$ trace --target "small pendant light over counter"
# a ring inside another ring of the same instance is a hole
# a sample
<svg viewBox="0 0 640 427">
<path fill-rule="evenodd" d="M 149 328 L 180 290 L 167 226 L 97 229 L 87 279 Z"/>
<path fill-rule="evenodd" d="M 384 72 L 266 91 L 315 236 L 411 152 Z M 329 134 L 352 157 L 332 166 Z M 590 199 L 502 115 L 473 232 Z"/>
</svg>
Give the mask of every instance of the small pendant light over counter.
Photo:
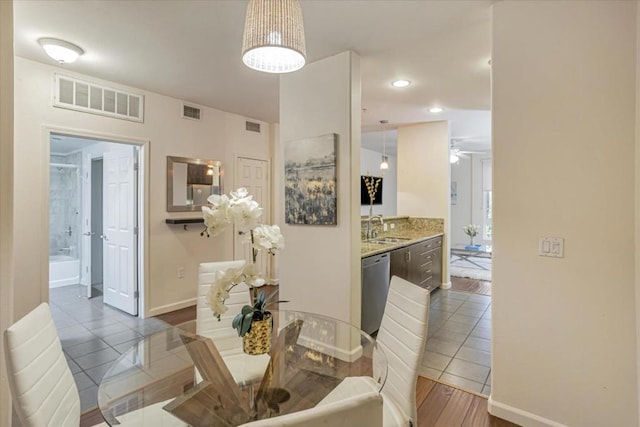
<svg viewBox="0 0 640 427">
<path fill-rule="evenodd" d="M 302 11 L 298 0 L 250 0 L 247 9 L 243 39 L 242 56 L 244 64 L 255 70 L 271 73 L 286 73 L 298 70 L 304 66 L 306 61 L 306 51 Z"/>
<path fill-rule="evenodd" d="M 380 170 L 385 170 L 389 169 L 388 157 L 386 154 L 386 130 L 385 126 L 388 122 L 388 120 L 381 120 L 380 123 L 382 124 L 383 130 L 383 148 L 382 161 L 380 165 Z"/>
</svg>

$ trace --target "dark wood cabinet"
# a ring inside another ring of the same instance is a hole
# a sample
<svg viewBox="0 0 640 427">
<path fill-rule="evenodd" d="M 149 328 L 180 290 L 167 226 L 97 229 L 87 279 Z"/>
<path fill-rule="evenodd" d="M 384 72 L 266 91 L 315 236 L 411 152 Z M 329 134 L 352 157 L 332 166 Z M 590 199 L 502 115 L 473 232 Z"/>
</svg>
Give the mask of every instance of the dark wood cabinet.
<svg viewBox="0 0 640 427">
<path fill-rule="evenodd" d="M 433 290 L 441 285 L 442 281 L 442 235 L 409 246 L 391 251 L 391 276 L 395 275 L 403 278 L 421 287 Z"/>
</svg>

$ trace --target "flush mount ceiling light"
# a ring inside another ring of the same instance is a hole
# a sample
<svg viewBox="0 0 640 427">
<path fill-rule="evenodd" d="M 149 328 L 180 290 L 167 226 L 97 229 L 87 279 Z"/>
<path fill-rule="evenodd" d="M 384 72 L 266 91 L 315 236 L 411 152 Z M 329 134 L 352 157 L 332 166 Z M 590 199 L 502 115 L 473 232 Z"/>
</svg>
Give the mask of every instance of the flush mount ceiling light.
<svg viewBox="0 0 640 427">
<path fill-rule="evenodd" d="M 430 114 L 431 113 L 439 113 L 443 111 L 443 108 L 439 107 L 433 107 L 429 109 Z"/>
<path fill-rule="evenodd" d="M 61 64 L 72 63 L 76 61 L 84 52 L 81 48 L 69 42 L 63 40 L 52 38 L 40 38 L 38 42 L 49 56 Z"/>
<path fill-rule="evenodd" d="M 394 87 L 399 88 L 403 88 L 408 86 L 412 83 L 408 80 L 400 79 L 402 80 L 397 80 L 392 82 L 391 85 Z"/>
<path fill-rule="evenodd" d="M 386 131 L 385 126 L 388 122 L 388 120 L 381 120 L 380 123 L 382 124 L 383 128 L 383 148 L 382 161 L 380 165 L 380 170 L 385 170 L 389 169 L 388 156 L 386 156 Z"/>
<path fill-rule="evenodd" d="M 247 9 L 243 39 L 242 58 L 245 65 L 256 70 L 271 73 L 286 73 L 295 71 L 303 67 L 306 61 L 306 50 L 301 6 L 297 0 L 250 0 Z"/>
</svg>

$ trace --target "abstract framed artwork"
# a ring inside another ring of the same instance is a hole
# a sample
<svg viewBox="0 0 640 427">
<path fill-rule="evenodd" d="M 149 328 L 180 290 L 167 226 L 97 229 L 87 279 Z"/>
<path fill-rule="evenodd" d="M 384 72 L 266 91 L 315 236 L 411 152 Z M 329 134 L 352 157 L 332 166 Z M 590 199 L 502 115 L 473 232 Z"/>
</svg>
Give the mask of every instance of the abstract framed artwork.
<svg viewBox="0 0 640 427">
<path fill-rule="evenodd" d="M 337 134 L 328 134 L 305 139 L 285 142 L 284 147 L 285 179 L 285 223 L 295 225 L 337 225 Z"/>
</svg>

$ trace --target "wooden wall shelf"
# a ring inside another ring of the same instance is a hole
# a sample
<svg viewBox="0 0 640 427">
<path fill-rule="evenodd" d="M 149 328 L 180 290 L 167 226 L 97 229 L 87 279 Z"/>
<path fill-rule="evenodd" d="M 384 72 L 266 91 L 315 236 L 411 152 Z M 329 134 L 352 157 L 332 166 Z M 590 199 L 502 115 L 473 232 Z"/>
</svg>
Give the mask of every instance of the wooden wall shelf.
<svg viewBox="0 0 640 427">
<path fill-rule="evenodd" d="M 166 224 L 175 225 L 183 225 L 185 231 L 186 229 L 187 231 L 189 223 L 190 224 L 204 224 L 204 218 L 199 217 L 201 218 L 169 218 L 165 219 Z"/>
<path fill-rule="evenodd" d="M 168 218 L 164 221 L 168 224 L 189 224 L 204 223 L 204 218 Z"/>
</svg>

